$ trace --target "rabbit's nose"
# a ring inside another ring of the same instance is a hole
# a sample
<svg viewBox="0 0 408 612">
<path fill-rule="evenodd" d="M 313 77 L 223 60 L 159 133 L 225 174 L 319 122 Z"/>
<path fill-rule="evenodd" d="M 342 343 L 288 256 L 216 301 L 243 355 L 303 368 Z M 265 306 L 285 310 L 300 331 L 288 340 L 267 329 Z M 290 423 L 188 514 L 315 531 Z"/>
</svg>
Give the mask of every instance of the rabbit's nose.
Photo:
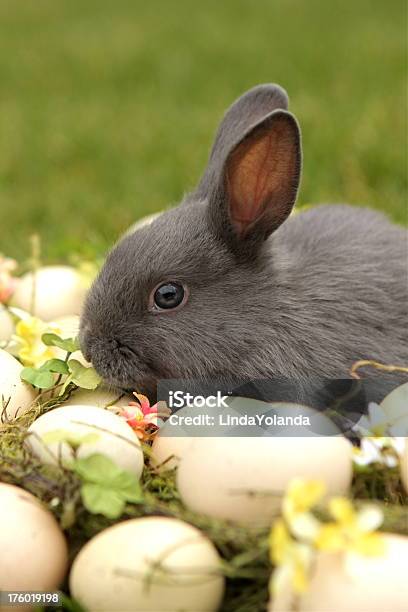
<svg viewBox="0 0 408 612">
<path fill-rule="evenodd" d="M 79 340 L 81 350 L 86 360 L 92 363 L 99 360 L 101 355 L 112 354 L 116 354 L 116 352 L 122 345 L 116 338 L 101 334 L 99 335 L 94 334 L 92 329 L 88 326 L 85 326 L 80 329 Z"/>
</svg>

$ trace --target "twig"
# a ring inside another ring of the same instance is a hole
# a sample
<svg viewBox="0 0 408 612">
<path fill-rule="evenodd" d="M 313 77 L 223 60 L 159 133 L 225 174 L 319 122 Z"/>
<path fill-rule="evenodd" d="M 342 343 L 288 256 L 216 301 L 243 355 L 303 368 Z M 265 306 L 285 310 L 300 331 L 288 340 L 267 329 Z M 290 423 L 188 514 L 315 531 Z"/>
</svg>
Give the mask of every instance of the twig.
<svg viewBox="0 0 408 612">
<path fill-rule="evenodd" d="M 357 379 L 362 379 L 357 372 L 358 369 L 366 366 L 370 367 L 387 372 L 402 372 L 408 374 L 408 367 L 394 365 L 384 364 L 371 360 L 361 360 L 354 362 L 350 370 L 350 374 L 352 378 Z"/>
</svg>

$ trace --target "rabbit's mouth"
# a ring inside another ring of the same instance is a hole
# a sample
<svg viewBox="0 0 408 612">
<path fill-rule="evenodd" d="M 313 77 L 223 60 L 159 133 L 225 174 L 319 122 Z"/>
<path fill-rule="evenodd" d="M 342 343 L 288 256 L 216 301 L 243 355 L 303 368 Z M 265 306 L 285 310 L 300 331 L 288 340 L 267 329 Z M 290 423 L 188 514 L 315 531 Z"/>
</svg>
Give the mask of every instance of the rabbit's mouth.
<svg viewBox="0 0 408 612">
<path fill-rule="evenodd" d="M 82 333 L 80 339 L 82 351 L 86 359 L 91 362 L 95 369 L 102 378 L 105 385 L 117 388 L 127 392 L 137 391 L 146 395 L 152 400 L 156 395 L 158 378 L 152 364 L 146 364 L 146 360 L 141 358 L 135 349 L 116 340 L 101 339 Z"/>
<path fill-rule="evenodd" d="M 129 369 L 129 363 L 121 364 L 115 361 L 111 362 L 101 361 L 92 362 L 95 369 L 102 378 L 105 385 L 111 386 L 129 393 L 138 392 L 148 396 L 150 400 L 154 399 L 157 393 L 157 379 L 149 372 L 143 371 L 139 368 Z"/>
<path fill-rule="evenodd" d="M 102 378 L 105 383 L 115 386 L 127 391 L 138 391 L 146 393 L 147 388 L 151 388 L 156 382 L 151 373 L 140 367 L 140 364 L 128 358 L 124 359 L 123 357 L 116 355 L 105 355 L 95 356 L 92 362 L 95 369 Z"/>
</svg>

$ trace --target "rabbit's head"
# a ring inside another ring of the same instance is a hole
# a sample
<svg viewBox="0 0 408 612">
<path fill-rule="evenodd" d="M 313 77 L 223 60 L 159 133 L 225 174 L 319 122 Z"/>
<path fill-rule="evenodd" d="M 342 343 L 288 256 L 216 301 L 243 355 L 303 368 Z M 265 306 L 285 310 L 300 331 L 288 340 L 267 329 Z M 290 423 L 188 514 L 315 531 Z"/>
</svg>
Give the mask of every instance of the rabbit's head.
<svg viewBox="0 0 408 612">
<path fill-rule="evenodd" d="M 288 217 L 294 204 L 299 182 L 301 159 L 300 135 L 296 120 L 287 110 L 287 95 L 277 85 L 263 85 L 251 89 L 231 106 L 220 125 L 206 170 L 196 190 L 177 207 L 162 214 L 150 224 L 125 237 L 110 253 L 87 298 L 82 319 L 80 338 L 84 353 L 107 382 L 116 386 L 152 392 L 160 378 L 202 378 L 240 376 L 248 359 L 256 360 L 263 337 L 263 326 L 271 325 L 264 307 L 267 303 L 273 266 L 265 241 Z"/>
</svg>

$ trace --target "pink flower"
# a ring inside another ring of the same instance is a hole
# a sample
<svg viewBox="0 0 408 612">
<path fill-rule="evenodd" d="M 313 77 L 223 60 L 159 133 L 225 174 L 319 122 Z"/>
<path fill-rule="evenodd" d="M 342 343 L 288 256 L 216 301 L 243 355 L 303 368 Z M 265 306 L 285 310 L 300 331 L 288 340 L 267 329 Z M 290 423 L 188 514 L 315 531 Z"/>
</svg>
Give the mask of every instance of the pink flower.
<svg viewBox="0 0 408 612">
<path fill-rule="evenodd" d="M 17 263 L 14 259 L 6 258 L 0 255 L 0 303 L 6 303 L 11 297 L 15 289 L 17 284 L 17 279 L 11 274 L 17 269 Z"/>
<path fill-rule="evenodd" d="M 146 396 L 134 392 L 133 395 L 137 398 L 138 402 L 130 402 L 126 408 L 121 409 L 120 414 L 134 430 L 139 439 L 144 440 L 152 439 L 158 429 L 158 407 L 160 407 L 160 402 L 150 407 L 150 401 Z"/>
</svg>

